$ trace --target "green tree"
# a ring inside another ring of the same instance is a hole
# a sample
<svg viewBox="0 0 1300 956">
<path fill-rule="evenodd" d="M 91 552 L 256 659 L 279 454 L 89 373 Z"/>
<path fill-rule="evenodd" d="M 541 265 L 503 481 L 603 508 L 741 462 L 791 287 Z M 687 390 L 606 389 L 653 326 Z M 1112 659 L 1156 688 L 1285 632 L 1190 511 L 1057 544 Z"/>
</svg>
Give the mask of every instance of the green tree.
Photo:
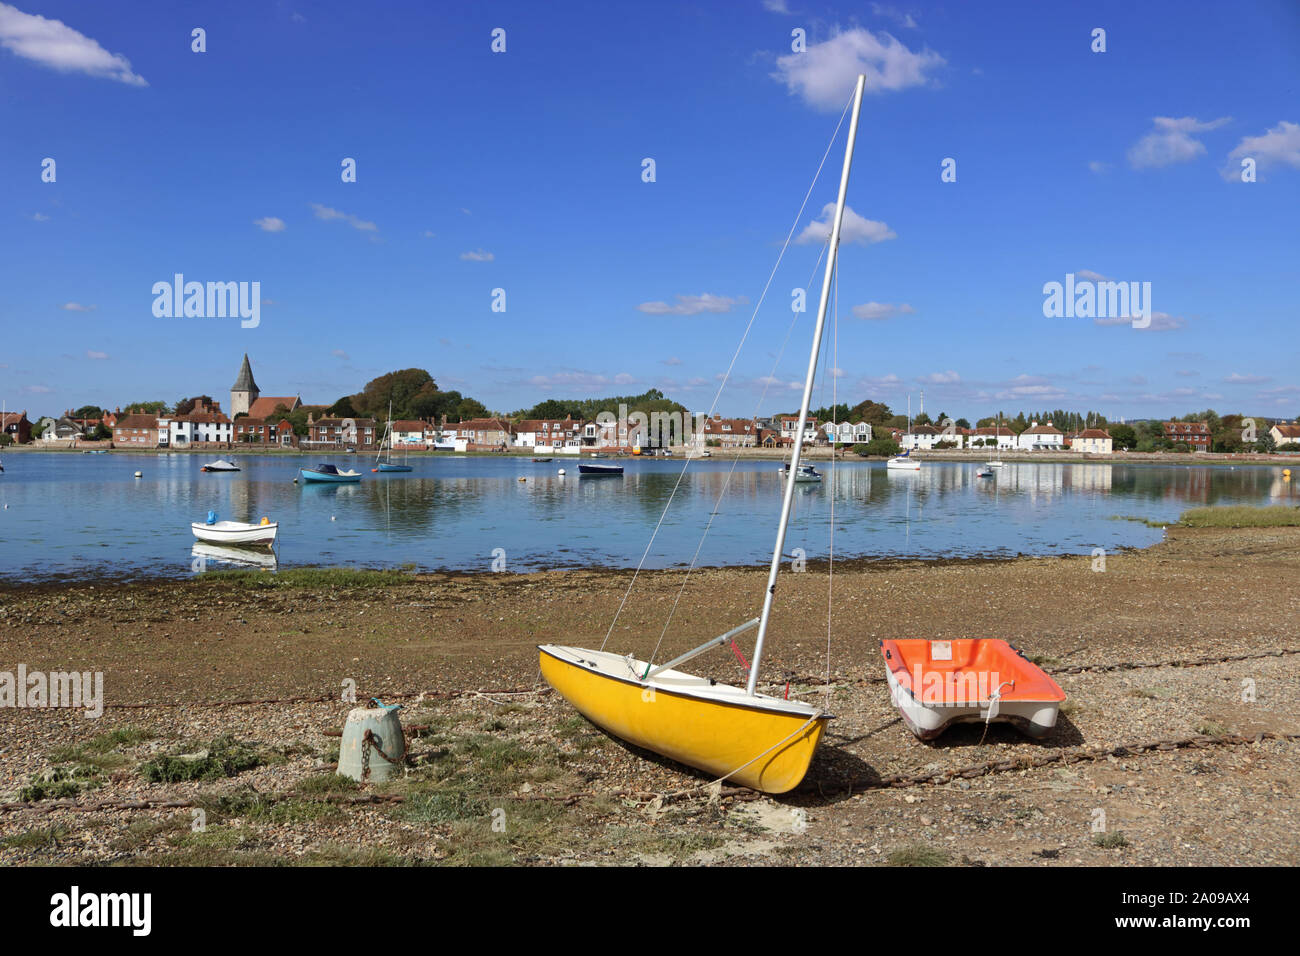
<svg viewBox="0 0 1300 956">
<path fill-rule="evenodd" d="M 203 395 L 184 399 L 176 403 L 174 410 L 174 414 L 178 416 L 189 414 L 193 409 L 197 403 L 202 402 L 210 406 L 213 402 L 212 396 Z"/>
<path fill-rule="evenodd" d="M 1136 447 L 1138 439 L 1136 431 L 1132 426 L 1125 424 L 1111 425 L 1108 430 L 1115 449 L 1132 449 Z"/>
<path fill-rule="evenodd" d="M 83 419 L 102 418 L 104 414 L 104 410 L 98 406 L 94 405 L 86 405 L 77 409 L 72 413 L 72 417 L 78 419 Z"/>
<path fill-rule="evenodd" d="M 900 451 L 898 444 L 888 437 L 875 437 L 868 443 L 861 443 L 854 445 L 852 449 L 854 453 L 860 456 L 875 456 L 892 457 Z"/>
</svg>

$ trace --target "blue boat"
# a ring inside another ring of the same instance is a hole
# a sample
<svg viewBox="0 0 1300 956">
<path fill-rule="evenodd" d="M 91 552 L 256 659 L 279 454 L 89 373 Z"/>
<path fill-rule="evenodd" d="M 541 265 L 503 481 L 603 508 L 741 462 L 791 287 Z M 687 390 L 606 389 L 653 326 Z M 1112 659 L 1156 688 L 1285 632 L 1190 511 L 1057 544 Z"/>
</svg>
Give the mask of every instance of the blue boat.
<svg viewBox="0 0 1300 956">
<path fill-rule="evenodd" d="M 331 464 L 319 464 L 314 470 L 306 469 L 299 469 L 303 482 L 343 483 L 359 483 L 362 477 L 361 473 L 353 470 L 341 471 L 335 466 Z"/>
<path fill-rule="evenodd" d="M 380 462 L 374 470 L 377 472 L 410 472 L 414 469 L 408 465 L 399 464 L 388 462 Z"/>
</svg>

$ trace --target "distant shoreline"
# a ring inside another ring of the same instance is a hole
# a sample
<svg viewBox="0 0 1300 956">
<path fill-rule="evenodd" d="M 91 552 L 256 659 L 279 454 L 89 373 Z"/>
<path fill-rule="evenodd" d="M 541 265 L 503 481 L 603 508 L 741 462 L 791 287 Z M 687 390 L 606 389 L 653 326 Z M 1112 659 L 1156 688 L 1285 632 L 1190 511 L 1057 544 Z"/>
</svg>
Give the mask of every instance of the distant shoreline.
<svg viewBox="0 0 1300 956">
<path fill-rule="evenodd" d="M 917 452 L 918 461 L 983 463 L 994 457 L 1009 463 L 1053 463 L 1201 465 L 1229 466 L 1246 465 L 1300 467 L 1300 453 L 1238 454 L 1203 452 L 1120 452 L 1109 454 L 1058 452 L 1018 452 L 969 449 Z M 89 451 L 141 456 L 176 455 L 200 455 L 216 457 L 274 456 L 308 458 L 319 456 L 351 456 L 360 459 L 377 454 L 377 450 L 350 453 L 339 450 L 258 447 L 214 448 L 115 448 L 111 449 L 43 448 L 30 444 L 5 446 L 0 454 L 50 453 L 79 455 Z M 505 451 L 398 450 L 393 456 L 405 458 L 476 457 L 530 460 L 537 457 L 550 458 L 556 463 L 591 459 L 592 453 L 584 450 L 581 455 L 548 453 L 512 448 Z M 709 449 L 709 460 L 728 461 L 734 456 L 744 459 L 783 461 L 789 454 L 780 450 L 753 448 Z M 688 457 L 676 452 L 671 457 L 623 455 L 601 452 L 611 458 L 633 461 L 638 460 L 680 462 Z M 829 463 L 832 459 L 831 450 L 825 447 L 804 448 L 803 460 Z M 835 459 L 843 463 L 882 461 L 886 456 L 860 456 L 847 451 Z M 688 456 L 693 461 L 702 459 L 700 454 Z"/>
</svg>

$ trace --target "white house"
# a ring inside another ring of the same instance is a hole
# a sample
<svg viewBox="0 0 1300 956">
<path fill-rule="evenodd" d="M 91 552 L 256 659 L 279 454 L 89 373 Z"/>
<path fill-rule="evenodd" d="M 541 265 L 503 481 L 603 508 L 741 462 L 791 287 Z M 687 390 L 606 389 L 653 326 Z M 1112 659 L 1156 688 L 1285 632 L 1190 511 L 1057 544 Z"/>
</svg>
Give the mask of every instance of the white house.
<svg viewBox="0 0 1300 956">
<path fill-rule="evenodd" d="M 419 420 L 394 420 L 392 424 L 392 442 L 395 447 L 405 446 L 409 447 L 425 445 L 425 434 L 426 426 L 424 422 Z"/>
<path fill-rule="evenodd" d="M 1289 424 L 1281 423 L 1271 427 L 1269 433 L 1277 446 L 1293 443 L 1300 443 L 1300 422 Z"/>
<path fill-rule="evenodd" d="M 1113 445 L 1111 437 L 1106 431 L 1099 429 L 1086 429 L 1075 437 L 1071 444 L 1071 450 L 1080 453 L 1111 454 L 1113 450 Z"/>
<path fill-rule="evenodd" d="M 1043 424 L 1034 421 L 1030 427 L 1019 435 L 1017 446 L 1020 450 L 1037 450 L 1058 451 L 1064 449 L 1064 434 L 1050 422 Z"/>
<path fill-rule="evenodd" d="M 932 425 L 914 425 L 910 432 L 904 433 L 900 442 L 901 447 L 906 450 L 931 450 L 941 443 L 951 443 L 953 448 L 960 449 L 963 445 L 963 436 L 955 427 L 942 430 Z"/>
<path fill-rule="evenodd" d="M 1009 450 L 1017 448 L 1017 439 L 1015 433 L 1005 426 L 985 426 L 974 429 L 970 436 L 969 443 L 971 447 L 986 447 L 991 448 L 995 445 L 1000 450 L 1004 449 Z M 975 441 L 981 441 L 981 445 L 975 445 Z"/>
<path fill-rule="evenodd" d="M 798 426 L 798 416 L 781 416 L 780 421 L 781 438 L 791 440 L 795 438 Z M 805 421 L 804 442 L 809 445 L 817 440 L 818 424 L 816 418 L 810 417 Z"/>
</svg>

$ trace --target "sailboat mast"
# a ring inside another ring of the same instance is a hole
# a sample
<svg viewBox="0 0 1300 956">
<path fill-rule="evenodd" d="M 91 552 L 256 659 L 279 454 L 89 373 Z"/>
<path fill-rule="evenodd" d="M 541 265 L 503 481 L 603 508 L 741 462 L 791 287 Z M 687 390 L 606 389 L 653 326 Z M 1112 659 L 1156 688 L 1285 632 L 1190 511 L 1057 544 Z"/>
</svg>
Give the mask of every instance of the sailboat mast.
<svg viewBox="0 0 1300 956">
<path fill-rule="evenodd" d="M 747 694 L 755 695 L 761 658 L 779 571 L 801 453 L 834 271 L 837 261 L 840 232 L 865 80 L 865 75 L 860 75 L 857 80 L 836 209 L 829 240 L 829 251 L 820 299 L 817 319 L 801 403 L 800 412 L 784 494 L 780 519 L 747 686 Z"/>
</svg>

